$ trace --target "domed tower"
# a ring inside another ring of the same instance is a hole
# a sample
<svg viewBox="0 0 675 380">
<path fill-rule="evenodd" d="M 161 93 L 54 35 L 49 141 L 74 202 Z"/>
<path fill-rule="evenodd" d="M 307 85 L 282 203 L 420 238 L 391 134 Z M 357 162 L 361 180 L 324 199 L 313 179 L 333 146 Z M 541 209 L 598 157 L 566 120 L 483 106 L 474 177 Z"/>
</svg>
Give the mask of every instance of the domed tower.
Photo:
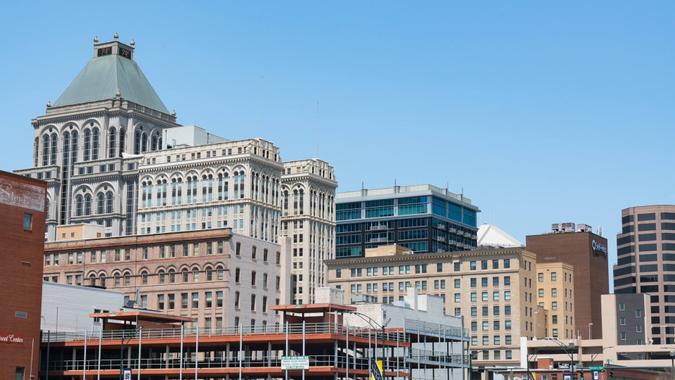
<svg viewBox="0 0 675 380">
<path fill-rule="evenodd" d="M 163 130 L 177 126 L 175 113 L 169 112 L 135 60 L 135 42 L 123 43 L 116 32 L 112 41 L 102 42 L 94 38 L 92 58 L 53 104 L 48 102 L 45 114 L 32 120 L 34 135 L 33 168 L 17 172 L 49 182 L 47 227 L 48 239 L 54 240 L 56 225 L 76 223 L 96 223 L 105 226 L 106 235 L 115 236 L 134 233 L 134 212 L 126 212 L 136 209 L 138 162 L 143 153 L 163 149 Z"/>
</svg>

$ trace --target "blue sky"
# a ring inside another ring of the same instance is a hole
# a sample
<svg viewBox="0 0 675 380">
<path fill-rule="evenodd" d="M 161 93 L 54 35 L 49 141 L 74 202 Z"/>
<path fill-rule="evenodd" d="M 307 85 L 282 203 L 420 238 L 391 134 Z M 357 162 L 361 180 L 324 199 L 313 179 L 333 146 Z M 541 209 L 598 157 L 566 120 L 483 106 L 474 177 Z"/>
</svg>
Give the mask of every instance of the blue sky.
<svg viewBox="0 0 675 380">
<path fill-rule="evenodd" d="M 342 190 L 386 186 L 394 184 L 431 183 L 464 193 L 483 210 L 479 221 L 497 224 L 522 240 L 526 234 L 546 232 L 552 222 L 573 221 L 599 226 L 610 241 L 613 263 L 615 235 L 620 226 L 620 208 L 640 204 L 673 203 L 675 147 L 675 29 L 671 27 L 675 3 L 653 1 L 533 2 L 347 2 L 125 2 L 52 2 L 5 5 L 1 14 L 2 56 L 0 60 L 0 127 L 5 132 L 0 144 L 0 169 L 9 170 L 31 166 L 32 118 L 42 114 L 47 100 L 55 100 L 90 58 L 92 36 L 107 40 L 118 30 L 123 41 L 137 41 L 137 60 L 169 109 L 176 109 L 180 123 L 197 124 L 228 138 L 265 137 L 281 147 L 284 160 L 318 156 L 333 163 Z"/>
</svg>

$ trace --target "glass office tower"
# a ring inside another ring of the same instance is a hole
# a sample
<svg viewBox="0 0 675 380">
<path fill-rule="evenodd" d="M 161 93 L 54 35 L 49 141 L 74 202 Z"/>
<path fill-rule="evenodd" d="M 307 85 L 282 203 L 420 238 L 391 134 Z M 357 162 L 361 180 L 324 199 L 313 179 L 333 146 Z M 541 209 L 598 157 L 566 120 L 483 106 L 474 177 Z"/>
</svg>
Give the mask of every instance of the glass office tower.
<svg viewBox="0 0 675 380">
<path fill-rule="evenodd" d="M 477 221 L 477 214 L 480 210 L 468 198 L 431 185 L 413 185 L 345 192 L 336 194 L 336 258 L 362 256 L 366 249 L 383 245 L 398 244 L 419 253 L 465 250 L 476 247 Z"/>
</svg>

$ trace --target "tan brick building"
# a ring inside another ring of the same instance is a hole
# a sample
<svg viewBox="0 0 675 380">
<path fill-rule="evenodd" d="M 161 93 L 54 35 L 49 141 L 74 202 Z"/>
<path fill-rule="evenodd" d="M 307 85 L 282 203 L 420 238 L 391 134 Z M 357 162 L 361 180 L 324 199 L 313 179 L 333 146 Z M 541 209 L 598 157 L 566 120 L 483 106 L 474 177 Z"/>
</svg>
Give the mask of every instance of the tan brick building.
<svg viewBox="0 0 675 380">
<path fill-rule="evenodd" d="M 415 254 L 395 246 L 366 250 L 366 257 L 346 258 L 327 261 L 329 286 L 344 288 L 347 299 L 364 295 L 368 301 L 388 303 L 403 299 L 407 288 L 416 287 L 421 294 L 434 294 L 444 298 L 446 313 L 464 317 L 465 328 L 469 330 L 474 367 L 515 366 L 519 365 L 519 338 L 534 336 L 535 281 L 536 277 L 535 255 L 521 248 L 492 249 L 424 254 Z"/>
<path fill-rule="evenodd" d="M 558 262 L 556 263 L 538 263 L 536 267 L 537 269 L 537 303 L 544 311 L 543 336 L 569 339 L 576 337 L 574 318 L 574 274 L 573 267 L 568 264 Z"/>
<path fill-rule="evenodd" d="M 210 230 L 51 242 L 46 244 L 44 260 L 44 280 L 74 285 L 99 286 L 123 292 L 129 301 L 134 301 L 138 290 L 137 306 L 195 318 L 201 328 L 217 328 L 239 324 L 248 325 L 263 325 L 276 323 L 277 319 L 270 306 L 288 303 L 288 276 L 284 276 L 289 264 L 280 245 L 235 234 L 228 228 Z M 58 227 L 56 236 L 62 236 Z"/>
</svg>

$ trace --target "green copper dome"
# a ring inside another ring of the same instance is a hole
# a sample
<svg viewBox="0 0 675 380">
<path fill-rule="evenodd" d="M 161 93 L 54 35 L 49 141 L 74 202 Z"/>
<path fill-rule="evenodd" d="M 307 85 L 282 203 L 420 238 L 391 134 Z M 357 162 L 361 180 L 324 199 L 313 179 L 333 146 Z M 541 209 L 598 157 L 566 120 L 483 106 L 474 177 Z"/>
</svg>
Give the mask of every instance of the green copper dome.
<svg viewBox="0 0 675 380">
<path fill-rule="evenodd" d="M 114 54 L 93 57 L 57 100 L 54 106 L 65 106 L 85 103 L 115 98 L 118 93 L 123 98 L 133 102 L 167 114 L 169 113 L 165 106 L 135 61 L 122 55 Z"/>
</svg>

